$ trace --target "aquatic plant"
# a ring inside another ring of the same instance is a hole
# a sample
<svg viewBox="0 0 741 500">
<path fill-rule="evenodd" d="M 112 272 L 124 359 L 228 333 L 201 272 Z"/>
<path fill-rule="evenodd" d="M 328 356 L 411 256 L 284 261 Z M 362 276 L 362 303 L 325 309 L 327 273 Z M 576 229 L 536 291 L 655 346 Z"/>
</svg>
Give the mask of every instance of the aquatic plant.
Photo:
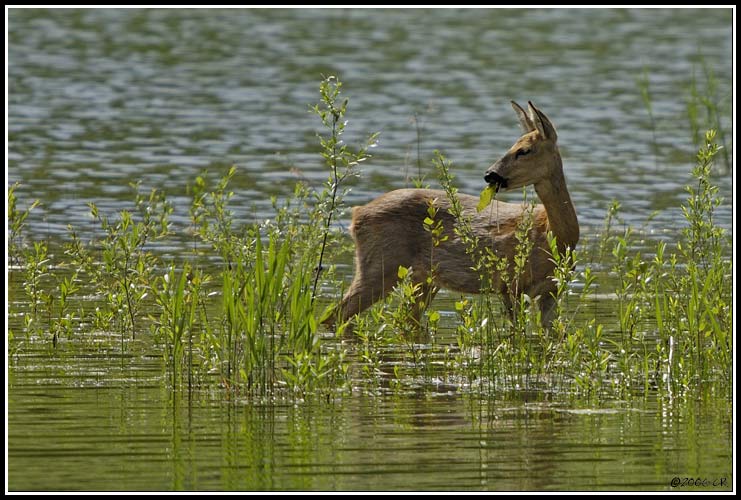
<svg viewBox="0 0 741 500">
<path fill-rule="evenodd" d="M 339 80 L 330 76 L 320 83 L 320 104 L 314 107 L 326 132 L 320 137 L 321 157 L 330 174 L 318 190 L 300 181 L 285 200 L 272 199 L 274 217 L 257 222 L 245 221 L 230 208 L 237 168 L 197 176 L 186 188 L 190 199 L 187 228 L 174 227 L 170 219 L 175 208 L 161 190 L 142 191 L 135 183 L 133 208 L 108 216 L 94 204 L 88 205 L 93 219 L 90 235 L 70 226 L 65 242 L 33 241 L 25 235 L 36 201 L 21 209 L 15 184 L 8 189 L 8 255 L 22 281 L 9 305 L 11 314 L 22 315 L 23 338 L 48 342 L 51 349 L 90 330 L 104 333 L 123 354 L 130 342 L 148 343 L 161 350 L 167 383 L 172 390 L 221 387 L 225 398 L 292 399 L 346 394 L 351 387 L 372 394 L 429 388 L 444 382 L 485 397 L 504 391 L 554 392 L 580 398 L 630 398 L 656 391 L 667 398 L 688 397 L 705 390 L 729 398 L 732 390 L 732 264 L 729 233 L 718 224 L 716 212 L 723 202 L 712 179 L 712 166 L 723 150 L 712 130 L 704 136 L 682 211 L 685 223 L 675 244 L 659 240 L 648 247 L 636 244 L 641 230 L 621 222 L 617 200 L 608 209 L 602 231 L 577 249 L 559 248 L 551 234 L 548 240 L 553 269 L 555 320 L 545 329 L 531 298 L 517 290 L 517 275 L 525 271 L 531 248 L 532 211 L 527 211 L 516 230 L 517 248 L 511 263 L 480 244 L 458 200 L 450 160 L 437 151 L 432 162 L 456 222 L 453 234 L 464 244 L 480 283 L 480 295 L 448 295 L 449 306 L 432 299 L 434 279 L 440 271 L 431 257 L 422 286 L 411 279 L 410 268 L 396 269 L 399 283 L 389 296 L 356 320 L 352 333 L 343 323 L 328 332 L 320 326 L 338 298 L 342 278 L 326 260 L 349 259 L 348 238 L 333 224 L 343 212 L 347 185 L 375 142 L 375 135 L 355 151 L 342 142 L 348 101 L 341 98 Z M 430 237 L 430 256 L 451 236 L 443 231 L 440 208 L 431 203 L 418 224 Z M 189 252 L 174 257 L 156 246 L 183 229 L 191 239 Z M 11 354 L 22 354 L 23 347 L 17 331 L 10 330 Z M 491 277 L 498 274 L 509 284 L 502 300 Z M 525 191 L 522 202 L 532 207 Z M 516 314 L 505 314 L 511 303 Z"/>
</svg>

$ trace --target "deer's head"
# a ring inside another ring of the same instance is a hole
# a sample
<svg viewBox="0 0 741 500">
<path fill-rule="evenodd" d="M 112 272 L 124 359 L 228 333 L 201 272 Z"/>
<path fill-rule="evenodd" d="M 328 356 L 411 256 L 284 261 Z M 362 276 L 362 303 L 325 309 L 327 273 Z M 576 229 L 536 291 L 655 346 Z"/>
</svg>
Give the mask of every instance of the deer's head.
<svg viewBox="0 0 741 500">
<path fill-rule="evenodd" d="M 512 106 L 516 113 L 524 133 L 507 152 L 504 156 L 486 170 L 484 180 L 496 189 L 509 190 L 537 183 L 550 177 L 556 169 L 562 170 L 557 144 L 557 134 L 555 128 L 547 117 L 530 102 L 528 102 L 528 114 L 518 104 L 512 101 Z"/>
</svg>

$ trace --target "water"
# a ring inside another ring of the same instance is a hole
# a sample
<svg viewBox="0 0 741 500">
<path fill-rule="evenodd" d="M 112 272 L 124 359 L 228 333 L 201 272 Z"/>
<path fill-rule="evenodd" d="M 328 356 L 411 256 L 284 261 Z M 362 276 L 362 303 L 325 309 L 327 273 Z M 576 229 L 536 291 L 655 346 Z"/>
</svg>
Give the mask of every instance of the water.
<svg viewBox="0 0 741 500">
<path fill-rule="evenodd" d="M 701 476 L 714 481 L 726 478 L 726 488 L 704 488 L 712 491 L 727 490 L 731 483 L 732 420 L 723 400 L 673 403 L 648 400 L 637 405 L 616 401 L 577 405 L 535 396 L 484 400 L 450 391 L 412 396 L 361 396 L 293 404 L 263 405 L 248 401 L 224 401 L 219 391 L 174 395 L 164 387 L 157 359 L 141 351 L 124 360 L 77 351 L 27 358 L 10 379 L 8 475 L 10 490 L 514 490 L 670 490 L 673 477 Z M 695 491 L 687 487 L 673 490 Z"/>
<path fill-rule="evenodd" d="M 685 110 L 693 68 L 702 81 L 702 60 L 717 78 L 721 123 L 731 138 L 732 25 L 731 10 L 362 10 L 12 9 L 8 16 L 8 183 L 23 182 L 18 191 L 21 206 L 38 197 L 44 204 L 32 212 L 27 230 L 30 238 L 64 239 L 67 224 L 89 228 L 88 200 L 109 214 L 131 206 L 130 181 L 165 190 L 175 205 L 175 231 L 186 232 L 188 202 L 184 187 L 203 171 L 220 174 L 236 163 L 234 210 L 247 220 L 271 217 L 270 196 L 289 197 L 298 175 L 320 185 L 328 175 L 318 154 L 318 118 L 306 111 L 317 100 L 320 75 L 339 74 L 350 102 L 347 142 L 356 145 L 368 132 L 381 131 L 380 143 L 346 201 L 361 204 L 387 190 L 409 185 L 420 158 L 430 183 L 435 184 L 429 161 L 435 148 L 454 161 L 456 181 L 463 191 L 478 193 L 483 186 L 483 173 L 519 136 L 509 100 L 534 101 L 557 126 L 567 180 L 586 240 L 600 227 L 610 200 L 619 199 L 626 222 L 646 226 L 647 237 L 675 238 L 695 148 Z M 395 397 L 357 394 L 329 402 L 260 406 L 247 401 L 225 401 L 218 389 L 173 397 L 162 377 L 161 353 L 143 338 L 122 357 L 116 349 L 65 345 L 55 352 L 37 339 L 20 339 L 10 346 L 20 349 L 8 379 L 8 486 L 10 490 L 193 490 L 482 489 L 495 490 L 632 489 L 671 490 L 672 477 L 731 478 L 731 403 L 723 396 L 704 402 L 662 401 L 571 403 L 567 397 L 509 395 L 481 402 L 471 394 L 445 388 Z M 636 81 L 644 71 L 649 76 L 657 144 Z M 720 168 L 715 179 L 727 201 L 732 195 L 731 175 Z M 718 223 L 731 228 L 731 201 L 718 208 Z M 8 295 L 23 296 L 16 282 Z"/>
</svg>

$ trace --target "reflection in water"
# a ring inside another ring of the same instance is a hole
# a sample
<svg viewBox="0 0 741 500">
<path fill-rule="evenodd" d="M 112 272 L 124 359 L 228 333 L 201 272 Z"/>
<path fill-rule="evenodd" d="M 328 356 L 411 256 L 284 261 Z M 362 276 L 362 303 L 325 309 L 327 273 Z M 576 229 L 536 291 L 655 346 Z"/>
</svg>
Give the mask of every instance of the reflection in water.
<svg viewBox="0 0 741 500">
<path fill-rule="evenodd" d="M 476 490 L 650 489 L 670 491 L 669 482 L 677 473 L 731 478 L 732 424 L 729 400 L 722 398 L 696 403 L 651 401 L 634 403 L 606 402 L 589 406 L 574 405 L 568 398 L 529 402 L 515 393 L 481 400 L 473 394 L 438 394 L 431 390 L 418 395 L 354 396 L 328 402 L 324 399 L 296 404 L 258 404 L 248 401 L 224 402 L 219 391 L 173 392 L 165 388 L 159 366 L 134 355 L 122 370 L 119 359 L 89 358 L 72 366 L 106 373 L 94 387 L 78 384 L 79 376 L 64 378 L 70 361 L 60 356 L 38 366 L 36 357 L 20 358 L 9 382 L 9 486 L 11 490 L 419 490 L 435 489 Z"/>
</svg>

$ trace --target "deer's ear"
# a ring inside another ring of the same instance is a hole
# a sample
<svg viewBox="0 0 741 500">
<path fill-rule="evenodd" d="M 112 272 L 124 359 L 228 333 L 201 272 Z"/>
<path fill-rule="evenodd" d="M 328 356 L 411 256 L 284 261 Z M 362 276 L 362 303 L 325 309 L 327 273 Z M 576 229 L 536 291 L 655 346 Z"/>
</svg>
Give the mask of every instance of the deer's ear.
<svg viewBox="0 0 741 500">
<path fill-rule="evenodd" d="M 536 108 L 531 101 L 528 101 L 528 105 L 530 113 L 531 120 L 541 136 L 546 139 L 556 142 L 557 138 L 556 130 L 546 115 Z"/>
<path fill-rule="evenodd" d="M 512 107 L 516 114 L 521 127 L 524 133 L 528 133 L 536 129 L 536 128 L 533 122 L 522 107 L 520 107 L 516 102 L 512 101 L 511 102 Z"/>
</svg>

